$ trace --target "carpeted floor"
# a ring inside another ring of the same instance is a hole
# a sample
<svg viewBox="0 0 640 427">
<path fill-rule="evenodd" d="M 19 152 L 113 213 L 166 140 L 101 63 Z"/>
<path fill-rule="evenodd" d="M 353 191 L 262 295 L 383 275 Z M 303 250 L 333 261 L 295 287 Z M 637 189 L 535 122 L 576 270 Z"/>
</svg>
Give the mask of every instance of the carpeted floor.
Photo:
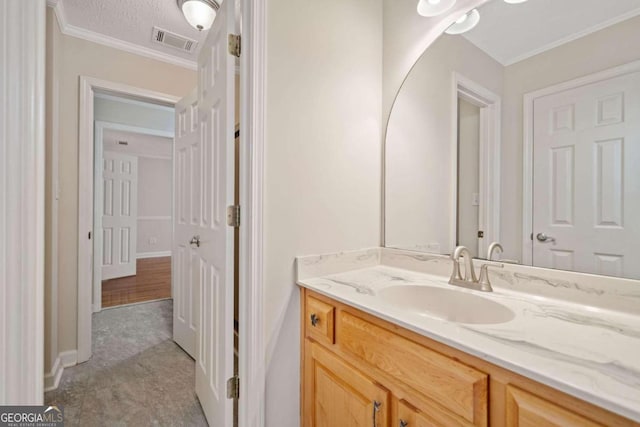
<svg viewBox="0 0 640 427">
<path fill-rule="evenodd" d="M 90 360 L 82 364 L 65 369 L 58 388 L 45 394 L 46 403 L 64 406 L 65 426 L 206 426 L 207 423 L 195 393 L 194 361 L 178 346 L 172 341 L 172 300 L 160 301 L 104 310 L 93 315 L 93 354 Z"/>
</svg>

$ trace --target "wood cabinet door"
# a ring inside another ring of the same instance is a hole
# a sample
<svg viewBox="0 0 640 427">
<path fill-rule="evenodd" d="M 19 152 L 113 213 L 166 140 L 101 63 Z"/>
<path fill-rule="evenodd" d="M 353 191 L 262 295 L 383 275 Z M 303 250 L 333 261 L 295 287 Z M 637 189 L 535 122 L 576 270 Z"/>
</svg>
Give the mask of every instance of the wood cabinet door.
<svg viewBox="0 0 640 427">
<path fill-rule="evenodd" d="M 512 386 L 507 386 L 506 401 L 506 418 L 508 427 L 538 427 L 542 426 L 555 427 L 596 427 L 602 425 L 588 419 L 565 408 L 543 399 L 535 395 Z"/>
<path fill-rule="evenodd" d="M 305 393 L 307 417 L 305 417 L 305 426 L 312 427 L 389 427 L 389 392 L 349 365 L 317 344 L 309 342 L 308 374 L 309 379 Z"/>
</svg>

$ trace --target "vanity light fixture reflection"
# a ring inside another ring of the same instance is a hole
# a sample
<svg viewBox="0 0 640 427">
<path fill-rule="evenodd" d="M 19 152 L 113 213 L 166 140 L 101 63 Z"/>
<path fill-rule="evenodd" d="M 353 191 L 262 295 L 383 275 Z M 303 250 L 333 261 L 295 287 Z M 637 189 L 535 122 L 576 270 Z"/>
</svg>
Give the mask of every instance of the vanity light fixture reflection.
<svg viewBox="0 0 640 427">
<path fill-rule="evenodd" d="M 456 35 L 464 33 L 474 28 L 478 23 L 480 19 L 480 15 L 477 9 L 474 9 L 464 15 L 451 25 L 445 32 L 446 33 L 452 35 Z"/>
<path fill-rule="evenodd" d="M 439 15 L 444 13 L 450 9 L 454 6 L 457 0 L 419 0 L 417 7 L 417 12 L 422 16 L 427 17 L 431 17 Z"/>
</svg>

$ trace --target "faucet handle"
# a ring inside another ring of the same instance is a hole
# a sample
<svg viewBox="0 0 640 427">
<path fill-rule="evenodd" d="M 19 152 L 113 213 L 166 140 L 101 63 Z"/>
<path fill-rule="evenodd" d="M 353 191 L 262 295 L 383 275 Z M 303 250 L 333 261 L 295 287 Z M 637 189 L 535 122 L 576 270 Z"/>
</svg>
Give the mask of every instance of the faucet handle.
<svg viewBox="0 0 640 427">
<path fill-rule="evenodd" d="M 492 290 L 490 280 L 488 274 L 488 268 L 504 268 L 504 264 L 489 264 L 487 263 L 481 266 L 480 275 L 478 282 L 483 289 L 484 290 Z"/>
</svg>

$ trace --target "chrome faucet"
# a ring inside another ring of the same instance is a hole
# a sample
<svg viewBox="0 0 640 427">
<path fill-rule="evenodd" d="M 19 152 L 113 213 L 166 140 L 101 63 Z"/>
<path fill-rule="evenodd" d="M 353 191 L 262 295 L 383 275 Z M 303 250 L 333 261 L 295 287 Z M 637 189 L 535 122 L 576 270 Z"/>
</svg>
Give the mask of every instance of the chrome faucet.
<svg viewBox="0 0 640 427">
<path fill-rule="evenodd" d="M 479 279 L 476 277 L 472 257 L 470 252 L 465 246 L 457 246 L 451 257 L 453 261 L 453 268 L 449 283 L 449 284 L 485 292 L 493 292 L 488 275 L 488 268 L 491 267 L 503 268 L 502 264 L 496 265 L 484 264 L 481 268 Z M 462 276 L 460 269 L 460 256 L 464 257 L 465 265 L 464 279 Z"/>
<path fill-rule="evenodd" d="M 499 253 L 503 254 L 503 248 L 501 244 L 497 242 L 494 242 L 489 245 L 487 258 L 490 262 L 492 260 L 493 254 L 494 251 L 499 250 Z"/>
<path fill-rule="evenodd" d="M 503 247 L 500 243 L 496 242 L 494 242 L 489 245 L 487 254 L 487 258 L 488 262 L 493 260 L 493 255 L 496 250 L 498 250 L 501 255 L 504 251 Z M 514 264 L 520 264 L 520 261 L 512 259 L 500 259 L 500 262 Z"/>
</svg>

